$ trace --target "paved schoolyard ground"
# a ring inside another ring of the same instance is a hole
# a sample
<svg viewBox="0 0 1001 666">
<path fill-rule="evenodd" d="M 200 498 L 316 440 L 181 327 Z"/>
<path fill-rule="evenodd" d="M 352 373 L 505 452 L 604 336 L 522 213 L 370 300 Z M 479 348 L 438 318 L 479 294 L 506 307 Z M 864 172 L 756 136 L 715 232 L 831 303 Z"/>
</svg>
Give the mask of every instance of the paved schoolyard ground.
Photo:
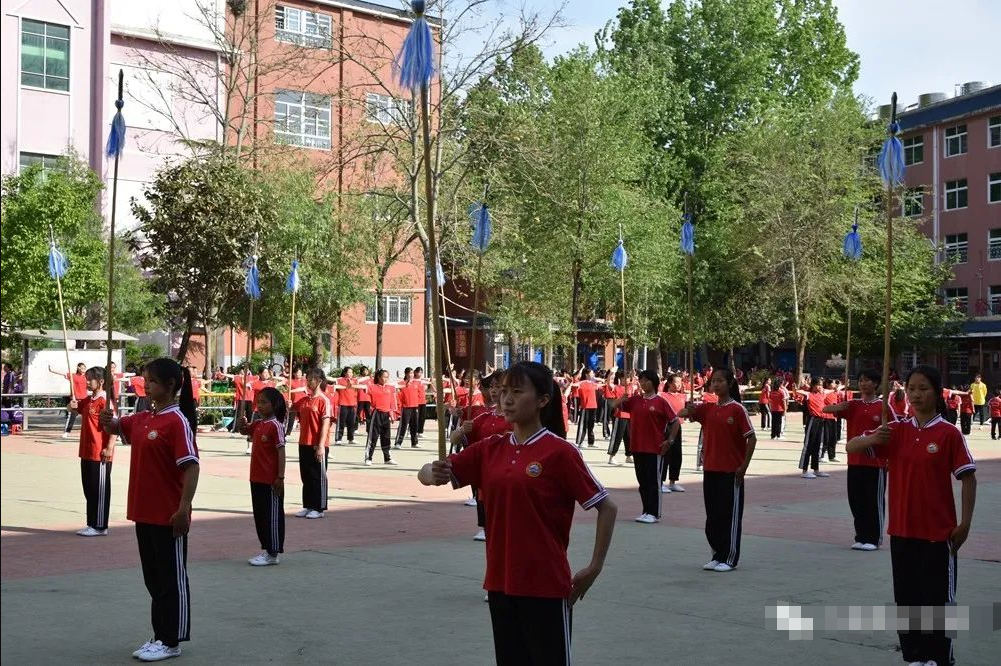
<svg viewBox="0 0 1001 666">
<path fill-rule="evenodd" d="M 202 469 L 189 552 L 193 641 L 182 646 L 184 663 L 284 663 L 477 665 L 493 663 L 488 611 L 482 595 L 483 545 L 473 541 L 475 510 L 462 505 L 465 494 L 444 488 L 422 488 L 414 472 L 434 455 L 433 432 L 421 449 L 395 452 L 400 467 L 361 466 L 361 446 L 333 447 L 329 474 L 331 511 L 321 522 L 289 518 L 285 554 L 279 567 L 251 568 L 245 560 L 257 552 L 247 481 L 248 460 L 241 440 L 201 433 Z M 652 527 L 631 522 L 640 509 L 631 468 L 607 466 L 603 448 L 587 449 L 584 455 L 621 509 L 606 568 L 585 600 L 574 609 L 573 646 L 576 664 L 791 664 L 803 662 L 876 665 L 901 663 L 894 633 L 817 630 L 811 640 L 794 640 L 768 626 L 766 607 L 777 602 L 807 606 L 892 604 L 888 547 L 872 553 L 850 551 L 852 531 L 845 493 L 845 464 L 824 464 L 831 479 L 801 480 L 796 469 L 802 430 L 795 415 L 785 441 L 761 440 L 747 482 L 743 548 L 739 569 L 725 575 L 700 570 L 707 557 L 700 478 L 694 471 L 694 428 L 687 429 L 682 482 L 689 492 L 664 496 L 664 520 Z M 124 519 L 129 449 L 118 447 L 113 475 L 112 524 L 109 537 L 85 539 L 72 533 L 84 524 L 76 440 L 60 440 L 54 430 L 2 438 L 0 468 L 2 650 L 4 663 L 129 664 L 129 652 L 149 636 L 148 599 L 141 580 L 133 530 Z M 975 430 L 969 444 L 979 464 L 978 504 L 971 537 L 959 556 L 958 603 L 984 608 L 1001 600 L 1001 442 L 992 442 L 986 430 Z M 955 646 L 960 664 L 997 664 L 1001 649 L 998 632 L 964 634 Z M 593 514 L 578 511 L 569 555 L 575 568 L 588 562 L 593 541 Z M 295 447 L 290 447 L 286 512 L 298 510 Z"/>
</svg>

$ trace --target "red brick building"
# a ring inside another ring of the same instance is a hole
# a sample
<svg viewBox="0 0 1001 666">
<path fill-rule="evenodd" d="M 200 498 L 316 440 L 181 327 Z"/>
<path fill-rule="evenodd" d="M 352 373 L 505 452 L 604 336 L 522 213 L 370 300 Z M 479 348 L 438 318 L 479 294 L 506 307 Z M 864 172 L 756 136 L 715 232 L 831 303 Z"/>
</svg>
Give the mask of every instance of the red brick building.
<svg viewBox="0 0 1001 666">
<path fill-rule="evenodd" d="M 950 351 L 927 358 L 905 354 L 905 366 L 920 362 L 934 362 L 947 374 L 950 383 L 965 383 L 979 371 L 990 385 L 1001 383 L 1001 87 L 972 82 L 958 87 L 956 96 L 949 98 L 944 93 L 931 93 L 921 96 L 917 104 L 899 114 L 907 169 L 904 215 L 924 217 L 924 230 L 932 242 L 941 249 L 940 258 L 948 257 L 954 263 L 955 278 L 944 286 L 942 297 L 967 315 L 961 333 Z"/>
</svg>

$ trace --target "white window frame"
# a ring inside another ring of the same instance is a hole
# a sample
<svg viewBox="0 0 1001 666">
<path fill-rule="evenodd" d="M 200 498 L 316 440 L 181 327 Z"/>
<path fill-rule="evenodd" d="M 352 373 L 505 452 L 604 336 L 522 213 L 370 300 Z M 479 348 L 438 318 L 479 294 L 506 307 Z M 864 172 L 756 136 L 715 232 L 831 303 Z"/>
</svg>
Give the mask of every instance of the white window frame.
<svg viewBox="0 0 1001 666">
<path fill-rule="evenodd" d="M 24 17 L 19 23 L 18 36 L 18 83 L 20 87 L 36 90 L 41 90 L 66 95 L 70 94 L 72 74 L 72 31 L 70 26 L 58 23 Z M 42 85 L 23 84 L 22 80 L 25 73 L 34 76 L 39 76 L 38 72 L 26 72 L 23 68 L 23 57 L 20 50 L 25 31 L 25 20 L 43 25 L 43 33 L 27 32 L 27 34 L 42 38 L 42 56 L 43 60 Z M 67 73 L 65 77 L 48 74 L 46 64 L 46 55 L 49 40 L 66 42 Z M 45 85 L 48 78 L 66 80 L 66 90 L 50 87 Z M 66 37 L 57 36 L 48 34 L 48 26 L 63 28 L 68 32 Z"/>
<path fill-rule="evenodd" d="M 952 305 L 959 311 L 965 314 L 969 314 L 969 293 L 967 287 L 953 287 L 945 289 L 945 304 Z M 954 294 L 950 296 L 950 292 L 954 292 Z"/>
<path fill-rule="evenodd" d="M 505 369 L 509 366 L 505 362 L 505 354 L 507 354 L 508 362 L 512 361 L 507 336 L 502 333 L 494 334 L 494 362 L 493 367 L 500 369 Z"/>
<path fill-rule="evenodd" d="M 988 261 L 1001 261 L 1001 228 L 988 229 Z"/>
<path fill-rule="evenodd" d="M 59 155 L 36 153 L 29 151 L 22 151 L 18 153 L 18 173 L 36 164 L 41 165 L 41 170 L 42 178 L 45 178 L 45 174 L 49 171 L 59 168 L 59 161 L 63 157 Z M 33 159 L 33 163 L 29 164 L 23 164 L 24 157 L 29 157 Z"/>
<path fill-rule="evenodd" d="M 903 141 L 904 156 L 905 166 L 909 166 L 921 164 L 923 163 L 923 134 L 914 137 L 906 138 Z M 913 153 L 920 147 L 922 156 L 921 160 L 913 161 Z"/>
<path fill-rule="evenodd" d="M 999 192 L 999 196 L 996 200 L 991 198 L 991 188 L 996 185 L 1001 189 L 1001 172 L 988 174 L 988 184 L 987 191 L 988 205 L 1001 203 L 1001 192 Z"/>
<path fill-rule="evenodd" d="M 277 41 L 309 47 L 332 49 L 332 16 L 296 7 L 285 5 L 277 5 L 275 9 L 275 37 Z"/>
<path fill-rule="evenodd" d="M 987 143 L 989 149 L 1001 147 L 1001 115 L 989 117 L 988 122 Z M 992 143 L 993 133 L 996 129 L 998 136 L 998 143 Z"/>
<path fill-rule="evenodd" d="M 1001 315 L 1001 285 L 990 285 L 988 295 L 989 293 L 988 301 L 989 313 L 993 315 Z"/>
<path fill-rule="evenodd" d="M 944 129 L 944 142 L 945 158 L 948 158 L 962 155 L 968 153 L 968 129 L 966 124 L 962 124 Z M 957 143 L 957 151 L 953 153 L 950 147 L 953 142 Z"/>
<path fill-rule="evenodd" d="M 368 122 L 386 125 L 394 124 L 400 126 L 404 125 L 404 119 L 410 115 L 410 101 L 378 93 L 371 92 L 366 94 L 365 105 L 365 117 Z"/>
<path fill-rule="evenodd" d="M 905 216 L 910 217 L 921 217 L 924 213 L 924 206 L 923 199 L 924 193 L 922 187 L 906 189 L 904 193 L 903 210 Z M 917 209 L 915 213 L 914 209 L 915 205 Z"/>
<path fill-rule="evenodd" d="M 969 204 L 969 193 L 968 182 L 966 178 L 950 181 L 946 181 L 944 187 L 944 204 L 943 206 L 945 211 L 961 210 L 967 208 Z M 959 205 L 960 192 L 966 191 L 966 205 Z M 955 194 L 957 206 L 949 206 L 949 194 Z M 950 184 L 956 184 L 951 187 Z"/>
<path fill-rule="evenodd" d="M 412 325 L 413 311 L 413 298 L 408 295 L 383 295 L 383 306 L 384 324 L 393 325 Z M 365 324 L 377 324 L 375 309 L 376 300 L 374 294 L 366 303 Z M 401 318 L 405 305 L 406 319 Z M 391 316 L 395 308 L 396 316 Z"/>
<path fill-rule="evenodd" d="M 331 97 L 303 91 L 283 90 L 275 90 L 274 132 L 277 139 L 290 145 L 321 150 L 330 150 L 332 144 Z M 298 117 L 299 131 L 295 132 L 281 127 L 288 127 L 288 120 L 294 113 Z M 298 101 L 285 100 L 279 99 L 283 95 L 298 95 Z M 313 134 L 306 131 L 311 120 L 316 129 Z M 324 114 L 325 118 L 326 135 L 319 133 L 324 122 Z"/>
<path fill-rule="evenodd" d="M 968 252 L 969 246 L 967 233 L 958 233 L 956 234 L 947 234 L 945 237 L 945 245 L 944 245 L 946 257 L 951 261 L 957 264 L 964 264 L 968 262 Z"/>
</svg>

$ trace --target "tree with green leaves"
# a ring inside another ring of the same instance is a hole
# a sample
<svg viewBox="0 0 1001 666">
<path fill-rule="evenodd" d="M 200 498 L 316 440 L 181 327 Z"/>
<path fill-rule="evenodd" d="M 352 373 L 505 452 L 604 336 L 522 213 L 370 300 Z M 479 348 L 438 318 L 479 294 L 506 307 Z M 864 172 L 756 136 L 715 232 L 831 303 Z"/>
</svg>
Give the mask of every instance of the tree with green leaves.
<svg viewBox="0 0 1001 666">
<path fill-rule="evenodd" d="M 247 169 L 234 159 L 222 157 L 193 159 L 162 169 L 145 190 L 146 204 L 133 199 L 132 210 L 140 225 L 130 234 L 129 243 L 141 268 L 149 273 L 153 290 L 168 296 L 168 312 L 184 333 L 178 356 L 184 359 L 192 333 L 203 328 L 206 341 L 206 372 L 211 369 L 216 333 L 221 326 L 240 323 L 237 318 L 248 298 L 244 292 L 245 262 L 257 243 L 261 276 L 276 276 L 287 270 L 278 254 L 262 250 L 273 246 L 278 233 L 278 210 L 260 173 Z M 278 288 L 265 284 L 266 294 Z"/>
<path fill-rule="evenodd" d="M 57 168 L 44 170 L 39 166 L 32 166 L 15 175 L 4 175 L 2 182 L 2 217 L 3 273 L 0 283 L 4 323 L 14 328 L 58 328 L 60 318 L 55 284 L 48 274 L 47 261 L 51 225 L 59 247 L 68 258 L 69 270 L 62 284 L 67 323 L 71 327 L 101 328 L 105 319 L 107 284 L 107 245 L 97 206 L 103 186 L 99 177 L 75 155 L 69 154 L 61 159 Z M 150 291 L 127 252 L 118 252 L 116 259 L 117 328 L 129 332 L 144 332 L 161 324 L 163 297 Z"/>
</svg>

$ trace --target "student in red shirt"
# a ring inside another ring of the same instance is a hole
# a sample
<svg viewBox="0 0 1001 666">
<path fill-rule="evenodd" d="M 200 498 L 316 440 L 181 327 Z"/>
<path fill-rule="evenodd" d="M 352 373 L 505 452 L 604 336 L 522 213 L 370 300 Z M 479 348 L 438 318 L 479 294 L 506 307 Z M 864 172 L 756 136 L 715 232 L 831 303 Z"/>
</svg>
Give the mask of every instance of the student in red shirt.
<svg viewBox="0 0 1001 666">
<path fill-rule="evenodd" d="M 788 410 L 789 393 L 787 389 L 781 384 L 779 379 L 774 380 L 769 396 L 769 407 L 771 422 L 771 439 L 774 440 L 782 437 L 784 433 L 785 417 Z"/>
<path fill-rule="evenodd" d="M 102 429 L 99 422 L 101 413 L 107 406 L 106 394 L 103 388 L 105 375 L 104 368 L 94 367 L 86 371 L 85 376 L 90 394 L 81 400 L 72 399 L 68 407 L 81 414 L 81 429 L 79 451 L 81 462 L 81 476 L 86 505 L 86 527 L 78 531 L 78 535 L 87 537 L 105 536 L 108 530 L 111 490 L 111 472 L 114 449 L 114 438 Z"/>
<path fill-rule="evenodd" d="M 72 394 L 67 398 L 66 420 L 62 439 L 68 439 L 77 417 L 77 410 L 69 406 L 69 403 L 74 400 L 79 401 L 87 397 L 88 393 L 88 383 L 86 377 L 87 367 L 85 363 L 78 363 L 74 374 L 62 373 L 54 370 L 50 365 L 48 369 L 50 373 L 63 377 L 72 382 Z"/>
<path fill-rule="evenodd" d="M 326 376 L 321 368 L 311 368 L 307 374 L 308 397 L 300 403 L 298 416 L 300 423 L 299 452 L 299 464 L 300 476 L 303 484 L 302 495 L 303 508 L 295 514 L 298 518 L 317 519 L 322 518 L 327 508 L 327 468 L 329 461 L 329 438 L 330 422 L 333 409 L 330 400 L 324 391 L 326 387 Z"/>
<path fill-rule="evenodd" d="M 1001 438 L 1001 389 L 995 388 L 993 397 L 988 402 L 988 406 L 990 414 L 991 426 L 991 438 L 994 440 Z"/>
<path fill-rule="evenodd" d="M 408 429 L 410 430 L 411 448 L 419 448 L 418 437 L 418 418 L 421 381 L 414 378 L 414 370 L 410 367 L 406 367 L 404 371 L 404 377 L 398 388 L 401 411 L 395 442 L 395 448 L 401 448 Z"/>
<path fill-rule="evenodd" d="M 366 366 L 359 367 L 359 376 L 356 383 L 363 388 L 358 389 L 358 415 L 360 422 L 366 423 L 366 434 L 370 434 L 371 416 L 371 399 L 368 391 L 368 387 L 371 383 L 372 379 L 370 369 Z"/>
<path fill-rule="evenodd" d="M 624 443 L 625 453 L 627 462 L 633 463 L 630 436 L 630 415 L 627 409 L 622 408 L 621 402 L 631 397 L 632 393 L 626 385 L 624 371 L 620 370 L 615 373 L 613 383 L 603 386 L 603 392 L 611 389 L 610 397 L 606 397 L 606 408 L 612 412 L 614 419 L 610 435 L 608 451 L 609 458 L 608 465 L 620 466 L 616 458 L 620 443 Z"/>
<path fill-rule="evenodd" d="M 961 400 L 961 394 L 954 385 L 951 389 L 943 388 L 943 399 L 945 400 L 946 408 L 945 419 L 954 426 L 958 423 L 959 411 Z"/>
<path fill-rule="evenodd" d="M 290 435 L 294 427 L 297 417 L 299 409 L 299 405 L 305 401 L 308 396 L 307 382 L 301 367 L 296 367 L 288 386 L 288 417 L 285 429 L 285 434 L 286 438 Z"/>
<path fill-rule="evenodd" d="M 938 370 L 930 366 L 917 366 L 908 375 L 905 385 L 913 417 L 878 427 L 866 435 L 854 438 L 847 445 L 849 453 L 860 453 L 873 446 L 889 461 L 890 541 L 894 597 L 897 608 L 908 608 L 910 630 L 898 632 L 903 660 L 910 663 L 935 663 L 945 666 L 954 662 L 951 642 L 940 623 L 931 634 L 917 626 L 916 607 L 942 607 L 955 603 L 957 553 L 968 537 L 974 511 L 976 491 L 975 464 L 962 434 L 940 416 L 945 406 L 941 397 L 942 385 Z M 957 524 L 950 474 L 962 482 L 962 518 Z"/>
<path fill-rule="evenodd" d="M 969 390 L 969 385 L 964 385 L 963 390 L 960 394 L 960 419 L 961 433 L 964 435 L 970 435 L 971 431 L 973 414 L 975 410 Z"/>
<path fill-rule="evenodd" d="M 617 372 L 613 372 L 613 369 L 609 369 L 604 372 L 601 384 L 601 388 L 598 392 L 599 413 L 601 421 L 602 431 L 602 437 L 611 441 L 611 430 L 614 420 L 613 410 L 609 407 L 608 402 L 615 398 L 613 381 Z"/>
<path fill-rule="evenodd" d="M 756 445 L 756 435 L 748 414 L 742 403 L 736 379 L 728 369 L 718 369 L 710 376 L 709 389 L 719 398 L 715 404 L 705 402 L 687 406 L 681 415 L 701 424 L 704 444 L 704 466 L 703 489 L 706 514 L 706 534 L 712 553 L 710 560 L 702 569 L 728 573 L 736 567 L 739 561 L 744 501 L 744 478 Z"/>
<path fill-rule="evenodd" d="M 808 415 L 803 448 L 800 459 L 799 466 L 802 471 L 802 478 L 808 479 L 825 478 L 830 476 L 827 472 L 819 472 L 819 461 L 825 433 L 823 410 L 826 398 L 821 386 L 821 378 L 812 378 L 809 391 L 798 390 L 797 393 L 803 403 L 804 412 Z"/>
<path fill-rule="evenodd" d="M 423 435 L 426 418 L 427 396 L 427 389 L 430 382 L 424 377 L 423 368 L 417 367 L 414 371 L 414 379 L 417 383 L 417 396 L 418 400 L 417 409 L 417 431 L 419 437 Z"/>
<path fill-rule="evenodd" d="M 276 388 L 266 387 L 256 394 L 256 411 L 260 418 L 248 425 L 242 415 L 237 427 L 241 433 L 249 435 L 254 442 L 250 467 L 250 479 L 252 506 L 256 529 L 262 552 L 248 561 L 254 567 L 280 564 L 279 554 L 283 552 L 285 532 L 285 518 L 283 505 L 285 469 L 286 465 L 284 423 L 287 415 L 285 399 Z"/>
<path fill-rule="evenodd" d="M 579 452 L 565 439 L 558 390 L 549 368 L 534 362 L 518 362 L 505 373 L 500 406 L 513 431 L 476 442 L 445 460 L 432 462 L 421 468 L 417 478 L 425 485 L 443 485 L 451 481 L 456 488 L 475 483 L 480 488 L 489 508 L 485 582 L 492 621 L 496 663 L 500 666 L 570 664 L 571 607 L 586 594 L 603 567 L 611 539 L 617 510 L 607 491 L 591 473 Z M 586 509 L 597 508 L 596 536 L 591 563 L 571 577 L 567 553 L 575 501 Z"/>
<path fill-rule="evenodd" d="M 661 510 L 660 476 L 663 459 L 675 437 L 680 426 L 675 413 L 668 402 L 659 396 L 656 390 L 660 379 L 653 370 L 643 370 L 639 375 L 640 393 L 627 398 L 612 400 L 612 407 L 621 406 L 630 413 L 631 447 L 643 512 L 634 520 L 650 525 L 659 521 Z"/>
<path fill-rule="evenodd" d="M 685 488 L 678 483 L 682 462 L 682 419 L 679 418 L 679 427 L 674 439 L 669 448 L 662 467 L 661 480 L 661 493 L 685 492 Z M 669 403 L 676 414 L 680 413 L 685 406 L 686 398 L 683 388 L 681 375 L 671 374 L 665 385 L 666 391 L 660 395 Z"/>
<path fill-rule="evenodd" d="M 396 461 L 392 459 L 390 451 L 390 431 L 392 418 L 391 414 L 395 398 L 396 391 L 395 387 L 388 385 L 388 371 L 380 369 L 375 372 L 374 380 L 369 386 L 368 390 L 372 404 L 371 425 L 365 452 L 364 465 L 371 465 L 375 447 L 376 441 L 380 442 L 384 458 L 384 463 L 388 465 L 398 465 Z"/>
<path fill-rule="evenodd" d="M 129 383 L 135 397 L 134 413 L 143 412 L 149 410 L 149 401 L 145 389 L 144 366 L 140 366 L 136 374 L 130 378 Z"/>
<path fill-rule="evenodd" d="M 355 381 L 352 367 L 345 366 L 341 372 L 340 377 L 337 381 L 341 388 L 339 395 L 339 411 L 335 443 L 340 443 L 346 430 L 349 444 L 353 444 L 355 433 L 357 429 L 358 385 Z"/>
<path fill-rule="evenodd" d="M 190 374 L 171 358 L 159 358 L 145 365 L 144 371 L 146 391 L 153 410 L 116 418 L 110 408 L 101 411 L 100 424 L 107 433 L 118 435 L 131 446 L 127 517 L 136 524 L 136 534 L 145 585 L 151 596 L 151 615 L 154 636 L 132 654 L 141 661 L 158 661 L 180 655 L 179 642 L 190 640 L 190 588 L 186 568 L 187 551 L 192 505 L 199 477 L 199 462 L 195 436 L 197 417 L 191 391 Z"/>
<path fill-rule="evenodd" d="M 768 378 L 763 378 L 760 390 L 759 401 L 759 412 L 761 416 L 761 429 L 764 430 L 768 429 L 770 424 L 770 396 L 771 390 Z"/>
<path fill-rule="evenodd" d="M 595 447 L 594 426 L 597 414 L 597 393 L 599 386 L 595 380 L 593 370 L 582 368 L 577 391 L 579 403 L 579 412 L 576 442 L 578 448 L 583 448 L 584 438 L 586 434 L 588 447 Z"/>
<path fill-rule="evenodd" d="M 477 441 L 483 440 L 496 434 L 505 434 L 511 431 L 511 426 L 499 409 L 499 401 L 504 371 L 497 371 L 482 379 L 481 386 L 485 392 L 487 404 L 472 407 L 472 419 L 465 419 L 460 427 L 449 436 L 453 451 L 457 452 Z M 472 486 L 473 497 L 464 503 L 468 506 L 475 506 L 477 510 L 477 525 L 481 528 L 474 537 L 475 541 L 486 541 L 486 523 L 484 503 L 476 487 Z"/>
<path fill-rule="evenodd" d="M 885 514 L 886 460 L 877 456 L 873 450 L 848 454 L 847 491 L 850 509 L 854 518 L 855 538 L 852 549 L 864 551 L 874 551 L 882 544 L 883 522 Z M 882 400 L 875 394 L 882 381 L 880 370 L 867 369 L 860 372 L 858 382 L 860 398 L 824 406 L 824 411 L 847 421 L 847 438 L 852 440 L 879 426 L 882 413 Z"/>
<path fill-rule="evenodd" d="M 838 419 L 832 414 L 825 412 L 822 408 L 821 417 L 824 419 L 823 424 L 823 450 L 826 454 L 829 462 L 838 462 L 836 455 L 836 446 L 838 439 L 837 427 Z M 826 379 L 823 384 L 824 388 L 824 407 L 836 404 L 840 401 L 839 394 L 835 382 L 831 379 Z"/>
</svg>

